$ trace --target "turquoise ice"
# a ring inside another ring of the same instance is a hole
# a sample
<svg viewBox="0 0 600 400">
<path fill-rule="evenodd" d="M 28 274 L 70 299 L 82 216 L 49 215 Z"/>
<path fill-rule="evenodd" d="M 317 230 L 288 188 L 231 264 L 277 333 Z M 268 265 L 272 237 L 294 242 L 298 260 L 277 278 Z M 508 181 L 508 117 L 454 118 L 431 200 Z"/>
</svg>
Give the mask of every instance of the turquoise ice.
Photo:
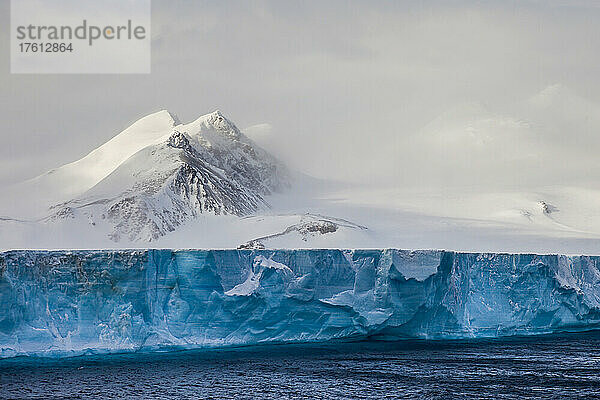
<svg viewBox="0 0 600 400">
<path fill-rule="evenodd" d="M 389 250 L 161 250 L 11 251 L 0 253 L 0 357 L 31 355 L 59 357 L 80 354 L 218 347 L 267 343 L 304 342 L 365 338 L 395 340 L 407 338 L 450 339 L 542 334 L 565 330 L 595 329 L 600 321 L 600 257 L 551 255 L 461 253 L 442 251 Z"/>
</svg>

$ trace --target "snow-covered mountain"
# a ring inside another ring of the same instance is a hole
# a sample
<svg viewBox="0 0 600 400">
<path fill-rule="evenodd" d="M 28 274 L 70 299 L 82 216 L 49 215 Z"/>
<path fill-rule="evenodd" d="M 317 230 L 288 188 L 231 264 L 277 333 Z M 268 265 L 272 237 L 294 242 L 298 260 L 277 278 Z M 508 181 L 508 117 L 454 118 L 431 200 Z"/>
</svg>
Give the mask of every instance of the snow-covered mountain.
<svg viewBox="0 0 600 400">
<path fill-rule="evenodd" d="M 420 189 L 395 181 L 367 184 L 331 182 L 310 178 L 291 170 L 258 146 L 218 111 L 205 115 L 185 125 L 167 111 L 160 111 L 141 119 L 83 158 L 14 187 L 4 188 L 0 201 L 0 248 L 71 249 L 108 248 L 365 248 L 437 248 L 467 251 L 565 253 L 599 254 L 600 222 L 600 189 L 571 186 L 533 186 L 526 191 L 496 184 L 457 186 L 455 190 L 433 185 Z M 462 154 L 500 154 L 505 165 L 516 160 L 501 154 L 500 133 L 511 138 L 533 137 L 530 124 L 487 113 L 481 118 L 477 107 L 468 107 L 463 111 L 454 111 L 429 125 L 419 138 L 428 150 L 417 157 L 443 156 L 450 148 Z M 442 174 L 453 169 L 439 167 L 434 169 Z M 356 163 L 368 165 L 369 159 L 357 159 Z"/>
<path fill-rule="evenodd" d="M 49 172 L 35 179 L 34 184 L 54 190 L 51 197 L 67 199 L 50 207 L 50 214 L 44 219 L 48 222 L 73 218 L 87 221 L 92 226 L 99 224 L 108 225 L 112 241 L 152 241 L 176 229 L 179 225 L 204 213 L 243 216 L 269 207 L 265 196 L 289 187 L 289 174 L 283 165 L 241 133 L 235 125 L 218 111 L 203 116 L 188 124 L 182 124 L 167 111 L 161 111 L 143 118 L 82 159 Z"/>
</svg>

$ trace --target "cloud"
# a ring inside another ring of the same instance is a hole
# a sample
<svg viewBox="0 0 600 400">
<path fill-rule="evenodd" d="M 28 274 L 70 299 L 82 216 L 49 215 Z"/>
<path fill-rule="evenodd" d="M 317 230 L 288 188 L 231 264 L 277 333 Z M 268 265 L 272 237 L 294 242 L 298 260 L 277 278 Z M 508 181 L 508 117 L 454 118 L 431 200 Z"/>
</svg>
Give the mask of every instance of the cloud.
<svg viewBox="0 0 600 400">
<path fill-rule="evenodd" d="M 0 66 L 0 116 L 3 126 L 0 154 L 6 165 L 15 164 L 13 178 L 30 176 L 82 156 L 146 114 L 166 107 L 186 121 L 219 108 L 239 126 L 251 126 L 247 134 L 295 168 L 315 176 L 399 186 L 487 185 L 502 184 L 524 187 L 534 184 L 561 184 L 575 178 L 582 186 L 599 180 L 593 155 L 598 145 L 600 90 L 600 37 L 597 26 L 600 10 L 583 1 L 576 3 L 443 1 L 417 2 L 352 1 L 310 2 L 200 2 L 153 1 L 153 74 L 121 76 L 15 76 Z M 0 50 L 7 50 L 7 36 L 0 36 Z M 0 21 L 9 26 L 8 12 L 0 12 Z M 25 169 L 17 164 L 23 157 L 32 160 Z M 270 130 L 255 123 L 269 120 Z M 478 105 L 467 113 L 462 107 Z"/>
<path fill-rule="evenodd" d="M 271 137 L 273 131 L 273 127 L 267 123 L 262 123 L 253 125 L 243 129 L 244 134 L 245 134 L 250 138 L 258 143 L 265 142 Z"/>
</svg>

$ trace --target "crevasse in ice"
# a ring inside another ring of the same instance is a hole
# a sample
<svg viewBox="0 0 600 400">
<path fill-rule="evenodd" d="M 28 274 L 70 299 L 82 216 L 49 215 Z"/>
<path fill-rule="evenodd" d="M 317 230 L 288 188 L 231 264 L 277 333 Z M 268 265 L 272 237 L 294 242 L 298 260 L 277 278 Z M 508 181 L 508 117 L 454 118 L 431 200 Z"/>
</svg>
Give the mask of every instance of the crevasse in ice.
<svg viewBox="0 0 600 400">
<path fill-rule="evenodd" d="M 164 349 L 199 348 L 281 342 L 322 341 L 333 339 L 368 338 L 396 339 L 407 338 L 468 338 L 550 333 L 561 330 L 594 329 L 600 321 L 600 257 L 549 255 L 480 254 L 439 251 L 367 250 L 162 250 L 23 251 L 0 252 L 0 358 L 21 355 L 59 356 L 93 353 Z"/>
</svg>

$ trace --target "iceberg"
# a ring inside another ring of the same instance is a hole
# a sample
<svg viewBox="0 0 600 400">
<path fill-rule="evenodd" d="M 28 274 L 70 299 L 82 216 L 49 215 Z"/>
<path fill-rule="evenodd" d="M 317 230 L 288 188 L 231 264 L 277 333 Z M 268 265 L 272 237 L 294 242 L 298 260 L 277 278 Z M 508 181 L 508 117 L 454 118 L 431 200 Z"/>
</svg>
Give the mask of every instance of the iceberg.
<svg viewBox="0 0 600 400">
<path fill-rule="evenodd" d="M 600 257 L 555 255 L 474 253 L 431 250 L 415 251 L 391 249 L 377 250 L 150 250 L 7 251 L 0 254 L 0 358 L 27 355 L 54 357 L 117 352 L 209 348 L 258 344 L 370 339 L 399 340 L 407 338 L 442 339 L 495 337 L 596 329 L 600 321 Z"/>
</svg>

